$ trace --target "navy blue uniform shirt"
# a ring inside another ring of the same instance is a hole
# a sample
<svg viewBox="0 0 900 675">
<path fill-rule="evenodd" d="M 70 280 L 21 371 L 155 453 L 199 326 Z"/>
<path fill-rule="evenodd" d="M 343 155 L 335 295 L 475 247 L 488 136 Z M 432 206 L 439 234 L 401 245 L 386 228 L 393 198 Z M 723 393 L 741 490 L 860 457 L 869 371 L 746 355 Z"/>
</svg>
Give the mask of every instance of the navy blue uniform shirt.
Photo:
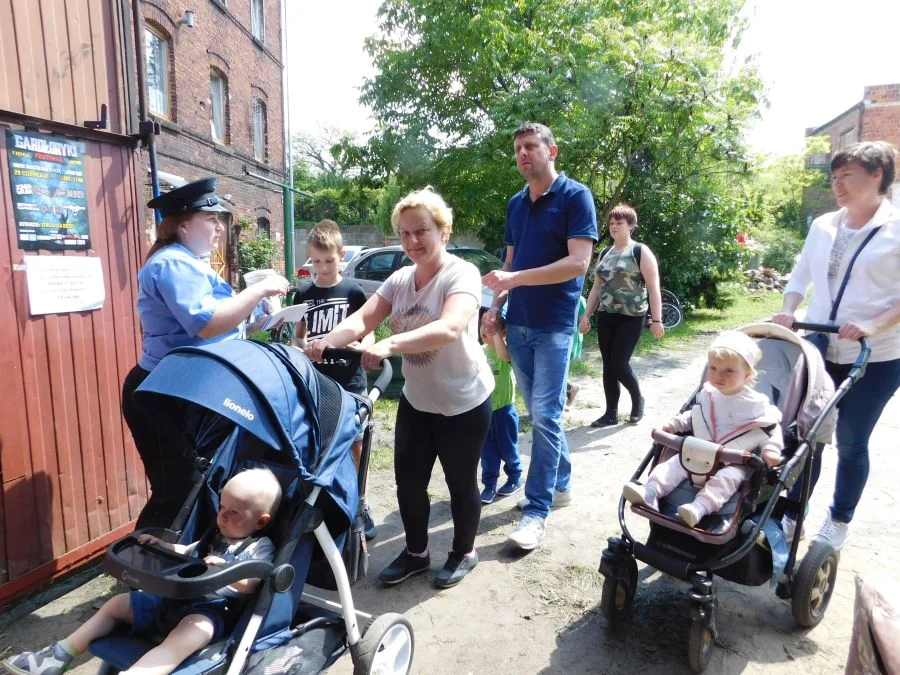
<svg viewBox="0 0 900 675">
<path fill-rule="evenodd" d="M 508 202 L 504 242 L 514 247 L 510 270 L 517 271 L 545 266 L 568 256 L 568 240 L 572 238 L 586 238 L 596 242 L 598 238 L 597 218 L 592 196 L 587 187 L 560 173 L 545 193 L 532 203 L 527 185 Z M 561 283 L 537 286 L 520 286 L 509 291 L 507 324 L 556 331 L 574 331 L 579 298 L 583 287 L 584 275 Z"/>
</svg>

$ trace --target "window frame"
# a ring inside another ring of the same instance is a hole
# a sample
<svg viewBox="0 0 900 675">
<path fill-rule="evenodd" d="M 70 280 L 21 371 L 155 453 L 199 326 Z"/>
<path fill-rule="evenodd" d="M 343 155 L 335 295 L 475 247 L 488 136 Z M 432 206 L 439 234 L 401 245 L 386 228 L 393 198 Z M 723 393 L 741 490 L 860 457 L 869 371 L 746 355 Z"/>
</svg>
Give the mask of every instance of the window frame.
<svg viewBox="0 0 900 675">
<path fill-rule="evenodd" d="M 147 102 L 149 113 L 168 119 L 172 119 L 173 102 L 172 97 L 172 85 L 170 76 L 171 60 L 171 44 L 170 37 L 151 24 L 144 21 L 144 34 L 145 42 L 144 47 L 145 69 L 145 75 L 147 82 Z M 150 35 L 159 42 L 161 48 L 159 52 L 162 57 L 162 66 L 160 70 L 163 81 L 164 89 L 162 93 L 165 104 L 165 110 L 154 110 L 154 96 L 153 92 L 158 90 L 151 87 L 151 79 L 149 70 L 150 62 L 149 53 L 150 47 L 148 39 Z"/>
<path fill-rule="evenodd" d="M 264 163 L 268 163 L 268 116 L 266 103 L 261 97 L 256 96 L 252 99 L 251 120 L 251 134 L 252 154 L 255 159 Z"/>
<path fill-rule="evenodd" d="M 250 0 L 250 12 L 251 32 L 253 39 L 261 44 L 265 44 L 265 5 L 264 0 Z"/>
<path fill-rule="evenodd" d="M 213 140 L 223 145 L 227 145 L 229 141 L 228 124 L 228 79 L 226 73 L 212 65 L 210 68 L 210 130 Z M 221 83 L 221 103 L 219 107 L 221 108 L 221 136 L 218 136 L 216 130 L 216 93 L 213 82 L 217 80 Z"/>
<path fill-rule="evenodd" d="M 374 253 L 358 264 L 354 270 L 354 278 L 370 281 L 384 281 L 396 270 L 397 264 L 398 252 L 395 251 Z M 390 262 L 387 268 L 380 268 L 376 270 L 371 270 L 372 265 L 376 258 L 379 259 L 386 259 Z M 378 275 L 373 277 L 366 274 L 371 271 L 377 271 Z M 380 275 L 386 272 L 382 278 Z"/>
</svg>

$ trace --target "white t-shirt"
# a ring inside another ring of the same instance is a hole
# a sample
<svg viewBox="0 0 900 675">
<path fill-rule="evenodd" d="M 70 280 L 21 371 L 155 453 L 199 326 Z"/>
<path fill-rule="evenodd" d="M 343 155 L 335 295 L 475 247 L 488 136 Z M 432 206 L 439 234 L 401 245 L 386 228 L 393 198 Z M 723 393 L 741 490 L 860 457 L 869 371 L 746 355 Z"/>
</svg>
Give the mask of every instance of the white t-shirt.
<svg viewBox="0 0 900 675">
<path fill-rule="evenodd" d="M 485 401 L 490 396 L 494 385 L 491 371 L 477 338 L 477 311 L 457 340 L 436 350 L 403 355 L 402 371 L 405 381 L 403 392 L 410 404 L 419 411 L 452 416 L 468 411 Z M 392 305 L 391 327 L 394 334 L 412 331 L 440 318 L 447 297 L 458 292 L 470 295 L 480 302 L 481 294 L 481 278 L 478 270 L 473 264 L 448 254 L 447 260 L 435 276 L 417 292 L 414 279 L 415 265 L 404 267 L 393 273 L 376 292 Z"/>
<path fill-rule="evenodd" d="M 804 296 L 811 285 L 813 290 L 805 321 L 823 323 L 828 321 L 834 298 L 853 255 L 875 226 L 881 228 L 860 253 L 852 269 L 835 321 L 838 326 L 849 321 L 868 322 L 890 308 L 900 297 L 900 210 L 883 198 L 882 202 L 871 221 L 853 232 L 837 267 L 833 283 L 829 283 L 828 273 L 831 253 L 845 213 L 844 209 L 823 215 L 813 221 L 797 263 L 784 292 L 794 292 Z M 870 362 L 880 362 L 900 358 L 900 324 L 869 337 L 869 345 L 872 351 Z M 831 335 L 826 360 L 841 364 L 853 363 L 859 353 L 858 343 L 853 340 L 837 339 L 837 335 Z"/>
</svg>

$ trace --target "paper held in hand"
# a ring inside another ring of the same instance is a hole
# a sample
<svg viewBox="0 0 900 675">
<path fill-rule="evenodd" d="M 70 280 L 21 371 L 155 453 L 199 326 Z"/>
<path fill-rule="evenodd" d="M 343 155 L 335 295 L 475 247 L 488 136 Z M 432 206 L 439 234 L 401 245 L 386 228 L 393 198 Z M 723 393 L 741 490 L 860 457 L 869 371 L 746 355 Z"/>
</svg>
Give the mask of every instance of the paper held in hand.
<svg viewBox="0 0 900 675">
<path fill-rule="evenodd" d="M 293 323 L 301 321 L 304 317 L 308 307 L 306 303 L 302 303 L 284 308 L 269 317 L 262 328 L 262 330 L 268 330 L 282 323 Z"/>
</svg>

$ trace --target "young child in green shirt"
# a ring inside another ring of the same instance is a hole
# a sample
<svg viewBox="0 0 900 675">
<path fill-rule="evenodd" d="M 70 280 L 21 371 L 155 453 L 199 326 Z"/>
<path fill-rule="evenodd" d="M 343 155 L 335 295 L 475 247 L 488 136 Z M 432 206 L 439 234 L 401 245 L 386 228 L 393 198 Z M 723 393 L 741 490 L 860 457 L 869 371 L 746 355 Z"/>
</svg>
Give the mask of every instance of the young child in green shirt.
<svg viewBox="0 0 900 675">
<path fill-rule="evenodd" d="M 480 331 L 485 353 L 495 379 L 495 386 L 492 396 L 492 417 L 487 437 L 482 448 L 481 459 L 483 489 L 481 493 L 481 504 L 489 504 L 498 496 L 510 496 L 523 487 L 521 462 L 518 449 L 518 417 L 515 407 L 515 382 L 506 343 L 505 317 L 498 315 L 499 331 L 489 336 L 482 325 Z M 498 490 L 497 483 L 502 461 L 507 481 Z"/>
</svg>

